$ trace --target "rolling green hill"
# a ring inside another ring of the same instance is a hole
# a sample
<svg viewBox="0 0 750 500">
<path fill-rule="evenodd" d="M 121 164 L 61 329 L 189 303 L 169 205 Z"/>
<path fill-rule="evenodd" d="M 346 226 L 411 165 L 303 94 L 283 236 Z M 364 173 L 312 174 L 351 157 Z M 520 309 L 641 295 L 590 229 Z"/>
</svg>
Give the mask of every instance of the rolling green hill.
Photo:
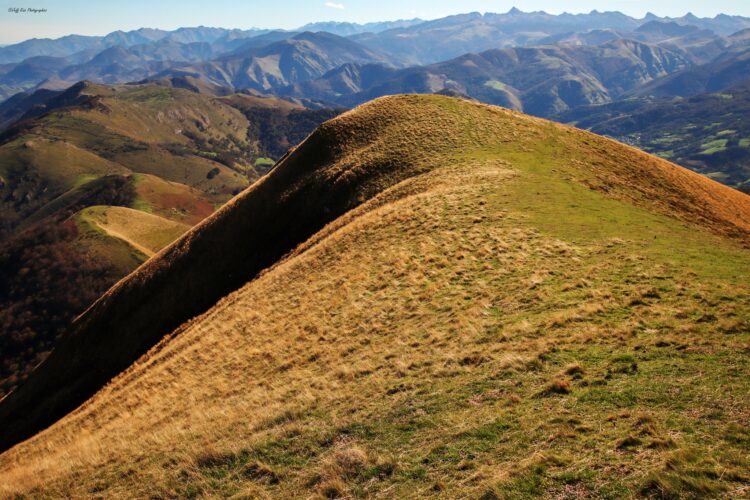
<svg viewBox="0 0 750 500">
<path fill-rule="evenodd" d="M 248 177 L 255 176 L 248 153 L 247 121 L 240 112 L 213 99 L 185 90 L 153 85 L 108 87 L 83 83 L 69 91 L 86 97 L 76 105 L 53 109 L 40 117 L 20 122 L 5 132 L 0 143 L 0 220 L 6 233 L 48 203 L 84 182 L 100 175 L 142 173 L 151 174 L 198 189 L 215 204 L 222 203 L 249 184 Z"/>
<path fill-rule="evenodd" d="M 750 366 L 746 351 L 749 338 L 750 199 L 743 194 L 666 161 L 596 135 L 507 110 L 443 96 L 406 95 L 375 100 L 324 124 L 262 179 L 107 292 L 74 323 L 59 346 L 19 389 L 0 401 L 2 494 L 35 496 L 172 497 L 424 496 L 501 498 L 624 497 L 697 498 L 740 495 L 748 489 L 747 421 Z"/>
</svg>

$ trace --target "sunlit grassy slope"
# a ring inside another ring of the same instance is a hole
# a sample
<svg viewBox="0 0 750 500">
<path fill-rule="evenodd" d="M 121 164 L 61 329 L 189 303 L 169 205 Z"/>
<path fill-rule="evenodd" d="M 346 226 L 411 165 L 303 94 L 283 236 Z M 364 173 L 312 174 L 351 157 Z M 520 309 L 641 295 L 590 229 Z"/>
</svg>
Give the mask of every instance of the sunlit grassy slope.
<svg viewBox="0 0 750 500">
<path fill-rule="evenodd" d="M 55 109 L 39 117 L 17 124 L 0 138 L 0 224 L 10 230 L 38 211 L 46 212 L 44 206 L 66 192 L 103 175 L 136 173 L 147 174 L 192 187 L 216 204 L 221 204 L 248 185 L 248 175 L 253 178 L 257 175 L 246 155 L 250 147 L 247 136 L 249 122 L 240 111 L 215 98 L 185 90 L 153 85 L 132 85 L 110 86 L 82 83 L 70 88 L 68 93 L 76 92 L 85 100 L 83 104 Z"/>
<path fill-rule="evenodd" d="M 85 209 L 77 214 L 77 222 L 87 230 L 109 238 L 113 238 L 122 241 L 147 258 L 152 256 L 162 248 L 166 246 L 176 239 L 189 229 L 187 225 L 171 221 L 160 216 L 124 207 L 102 206 L 93 206 Z"/>
<path fill-rule="evenodd" d="M 189 275 L 215 281 L 228 280 L 218 266 L 261 259 L 262 249 L 279 241 L 270 224 L 330 213 L 337 217 L 265 271 L 175 331 L 73 413 L 0 456 L 0 492 L 45 496 L 146 497 L 244 496 L 248 497 L 373 496 L 395 498 L 428 496 L 501 498 L 556 497 L 698 497 L 746 494 L 749 486 L 750 331 L 750 198 L 666 162 L 597 136 L 501 109 L 440 96 L 399 96 L 376 100 L 325 124 L 271 173 L 107 294 L 73 332 L 81 356 L 105 313 L 142 322 L 132 293 L 165 305 L 159 294 L 176 293 Z M 8 423 L 14 405 L 33 400 L 31 389 L 15 400 L 0 402 L 0 416 Z M 233 240 L 245 254 L 226 251 Z M 118 330 L 97 332 L 117 338 Z M 213 241 L 215 261 L 207 258 Z"/>
</svg>

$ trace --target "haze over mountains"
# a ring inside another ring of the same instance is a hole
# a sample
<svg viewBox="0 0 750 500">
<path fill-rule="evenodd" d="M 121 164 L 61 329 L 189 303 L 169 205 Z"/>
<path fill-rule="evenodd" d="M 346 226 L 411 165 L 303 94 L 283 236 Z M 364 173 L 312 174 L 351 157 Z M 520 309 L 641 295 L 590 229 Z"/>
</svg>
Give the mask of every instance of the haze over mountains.
<svg viewBox="0 0 750 500">
<path fill-rule="evenodd" d="M 564 14 L 556 16 L 538 12 L 527 14 L 514 9 L 506 14 L 465 14 L 424 22 L 417 20 L 361 25 L 346 23 L 321 23 L 304 26 L 298 31 L 249 30 L 245 31 L 214 28 L 183 28 L 170 32 L 145 28 L 130 32 L 116 32 L 103 37 L 68 36 L 55 40 L 32 40 L 0 48 L 0 92 L 6 97 L 15 92 L 32 88 L 47 80 L 45 86 L 71 84 L 82 78 L 105 83 L 118 83 L 156 73 L 170 67 L 194 61 L 225 60 L 231 52 L 234 58 L 253 59 L 257 54 L 243 52 L 243 48 L 260 48 L 259 42 L 277 42 L 286 37 L 291 38 L 302 32 L 325 32 L 348 37 L 352 43 L 339 55 L 329 46 L 321 47 L 334 65 L 344 62 L 362 62 L 364 50 L 387 55 L 387 61 L 394 66 L 428 64 L 490 49 L 550 44 L 563 41 L 587 44 L 595 44 L 618 38 L 629 38 L 656 44 L 663 43 L 702 62 L 730 43 L 726 37 L 750 27 L 750 20 L 737 16 L 718 16 L 712 19 L 702 19 L 689 15 L 679 18 L 660 18 L 650 14 L 639 20 L 617 13 Z M 232 85 L 249 86 L 248 80 L 224 81 Z M 298 81 L 321 75 L 310 72 L 297 76 Z M 303 51 L 293 57 L 306 61 L 309 55 Z M 665 29 L 655 29 L 654 24 L 668 23 Z M 208 79 L 216 74 L 204 68 Z M 323 72 L 332 69 L 330 65 L 322 64 Z M 359 51 L 350 52 L 355 43 L 360 46 Z M 251 69 L 256 74 L 264 69 Z M 239 69 L 247 71 L 252 65 Z"/>
</svg>

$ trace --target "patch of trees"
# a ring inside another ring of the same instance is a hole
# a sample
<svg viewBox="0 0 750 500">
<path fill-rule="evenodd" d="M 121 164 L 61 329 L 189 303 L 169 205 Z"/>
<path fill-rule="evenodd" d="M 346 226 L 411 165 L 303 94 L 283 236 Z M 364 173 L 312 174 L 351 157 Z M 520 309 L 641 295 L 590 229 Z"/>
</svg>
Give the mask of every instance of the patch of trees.
<svg viewBox="0 0 750 500">
<path fill-rule="evenodd" d="M 119 277 L 116 270 L 82 253 L 80 246 L 75 244 L 76 230 L 75 223 L 71 220 L 62 223 L 51 218 L 23 232 L 0 248 L 0 280 L 3 284 L 0 295 L 0 397 L 8 392 L 25 379 L 34 367 L 45 358 L 75 316 L 81 313 Z"/>
<path fill-rule="evenodd" d="M 313 110 L 306 109 L 302 110 L 294 110 L 285 115 L 276 109 L 248 109 L 245 114 L 250 123 L 248 134 L 251 141 L 258 140 L 260 147 L 259 155 L 277 159 L 284 155 L 290 147 L 299 143 L 316 128 L 322 123 L 340 114 L 343 110 L 326 108 Z"/>
<path fill-rule="evenodd" d="M 77 228 L 70 216 L 83 208 L 96 205 L 130 205 L 136 196 L 131 178 L 113 174 L 93 181 L 82 187 L 77 196 L 46 218 L 8 239 L 0 248 L 0 324 L 0 398 L 25 379 L 33 368 L 44 359 L 73 319 L 84 310 L 116 281 L 121 277 L 120 271 L 96 258 L 91 258 L 77 242 Z"/>
</svg>

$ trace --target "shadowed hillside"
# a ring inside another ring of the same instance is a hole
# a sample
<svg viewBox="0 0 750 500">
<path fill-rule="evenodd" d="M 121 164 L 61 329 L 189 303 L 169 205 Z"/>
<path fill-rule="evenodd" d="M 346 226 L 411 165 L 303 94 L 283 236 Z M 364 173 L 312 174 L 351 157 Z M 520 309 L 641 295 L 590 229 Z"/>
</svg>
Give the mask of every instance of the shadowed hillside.
<svg viewBox="0 0 750 500">
<path fill-rule="evenodd" d="M 2 117 L 18 121 L 0 137 L 0 275 L 5 286 L 0 291 L 0 398 L 15 387 L 48 354 L 72 319 L 83 311 L 105 290 L 206 216 L 268 169 L 291 147 L 312 131 L 321 122 L 340 113 L 334 109 L 310 109 L 282 99 L 235 94 L 221 99 L 169 86 L 166 82 L 111 87 L 81 82 L 62 92 L 39 91 L 1 109 Z"/>
<path fill-rule="evenodd" d="M 263 178 L 114 287 L 75 322 L 65 339 L 24 385 L 0 402 L 3 447 L 11 446 L 68 413 L 55 425 L 0 455 L 4 492 L 59 496 L 290 496 L 306 492 L 330 496 L 416 496 L 434 494 L 495 497 L 576 494 L 595 496 L 732 494 L 748 487 L 745 420 L 748 358 L 736 355 L 748 339 L 750 290 L 743 278 L 750 270 L 750 199 L 743 194 L 667 162 L 601 137 L 506 110 L 447 97 L 406 95 L 378 99 L 325 123 Z"/>
</svg>

